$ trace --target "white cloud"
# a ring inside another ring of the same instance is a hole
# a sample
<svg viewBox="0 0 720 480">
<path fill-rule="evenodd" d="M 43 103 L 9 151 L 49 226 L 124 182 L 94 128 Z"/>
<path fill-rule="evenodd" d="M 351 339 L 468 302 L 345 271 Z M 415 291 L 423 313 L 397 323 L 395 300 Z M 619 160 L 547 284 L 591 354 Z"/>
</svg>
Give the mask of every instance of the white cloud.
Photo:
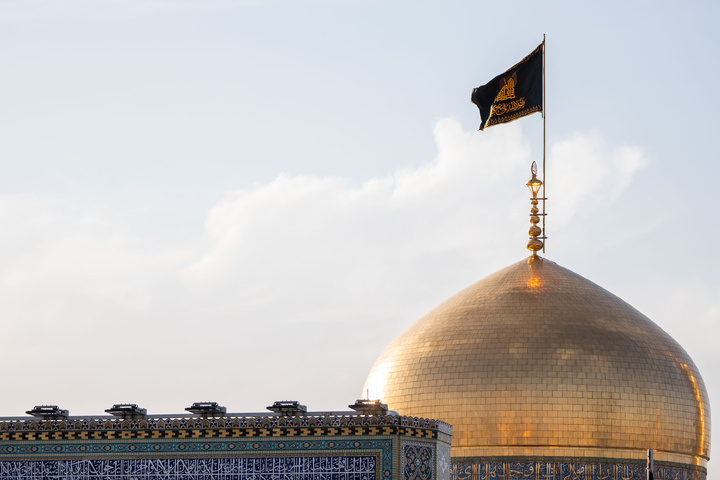
<svg viewBox="0 0 720 480">
<path fill-rule="evenodd" d="M 2 413 L 11 414 L 45 400 L 42 393 L 50 391 L 76 413 L 95 411 L 119 400 L 143 403 L 151 410 L 177 410 L 198 399 L 226 402 L 231 410 L 261 409 L 264 402 L 292 396 L 315 408 L 342 408 L 355 398 L 376 355 L 394 336 L 432 306 L 476 279 L 524 256 L 529 205 L 526 187 L 531 154 L 518 123 L 480 133 L 464 130 L 456 120 L 443 119 L 434 128 L 438 154 L 432 163 L 355 185 L 342 178 L 279 175 L 274 181 L 228 193 L 208 214 L 204 232 L 207 248 L 200 251 L 196 243 L 163 245 L 128 230 L 120 220 L 99 209 L 73 206 L 31 197 L 0 197 L 0 218 L 8 231 L 0 255 L 0 306 L 6 334 L 21 339 L 4 349 L 0 373 L 13 397 L 6 397 Z M 555 195 L 571 195 L 564 213 L 566 223 L 577 209 L 605 208 L 610 198 L 595 206 L 586 200 L 610 185 L 617 196 L 646 161 L 638 148 L 609 149 L 596 137 L 576 136 L 553 149 L 560 165 L 569 165 L 556 182 Z M 28 379 L 49 359 L 57 370 L 76 374 L 72 377 L 49 377 L 28 387 Z M 572 189 L 589 171 L 601 171 L 605 182 L 586 183 L 583 192 Z M 19 367 L 6 360 L 20 357 L 28 359 Z M 588 158 L 584 164 L 569 159 Z M 90 389 L 85 379 L 94 378 Z"/>
<path fill-rule="evenodd" d="M 502 256 L 511 259 L 523 254 L 529 204 L 524 185 L 530 160 L 530 151 L 519 127 L 514 124 L 480 134 L 463 130 L 457 120 L 443 119 L 434 128 L 439 153 L 433 162 L 415 169 L 400 170 L 390 177 L 371 179 L 357 187 L 342 179 L 281 175 L 269 183 L 229 193 L 209 214 L 205 229 L 215 244 L 213 248 L 184 272 L 184 278 L 191 284 L 253 292 L 254 297 L 264 285 L 270 292 L 286 284 L 289 291 L 305 297 L 301 289 L 289 288 L 289 284 L 328 281 L 322 288 L 332 289 L 338 275 L 347 277 L 343 285 L 356 280 L 364 284 L 364 275 L 399 277 L 397 273 L 437 255 L 458 256 L 475 261 Z M 555 144 L 552 151 L 554 197 L 559 199 L 553 212 L 554 229 L 562 229 L 579 209 L 605 208 L 629 185 L 634 174 L 647 163 L 640 148 L 634 147 L 608 148 L 599 137 L 576 134 L 572 139 Z M 429 263 L 422 275 L 437 276 L 440 265 Z M 604 202 L 589 202 L 592 198 L 602 194 Z M 315 280 L 308 279 L 308 267 L 313 269 Z"/>
<path fill-rule="evenodd" d="M 631 146 L 609 147 L 599 135 L 595 134 L 588 135 L 576 133 L 571 138 L 557 142 L 551 147 L 549 170 L 548 175 L 552 182 L 548 187 L 548 195 L 560 200 L 553 203 L 553 220 L 555 228 L 567 226 L 576 212 L 614 201 L 630 184 L 635 174 L 649 164 L 641 147 Z"/>
<path fill-rule="evenodd" d="M 210 212 L 205 229 L 215 243 L 212 249 L 184 272 L 187 283 L 211 290 L 219 296 L 232 294 L 248 303 L 262 299 L 271 306 L 280 291 L 286 301 L 304 302 L 311 297 L 314 304 L 324 304 L 329 313 L 357 303 L 356 310 L 365 311 L 366 301 L 358 297 L 357 291 L 385 299 L 385 306 L 373 305 L 372 309 L 394 308 L 394 298 L 413 295 L 405 290 L 416 279 L 441 275 L 444 267 L 437 262 L 441 255 L 474 258 L 482 248 L 505 244 L 493 237 L 503 226 L 510 201 L 518 206 L 517 223 L 525 221 L 526 209 L 520 197 L 497 181 L 527 163 L 529 151 L 518 128 L 496 129 L 497 134 L 480 135 L 464 131 L 455 120 L 439 121 L 435 131 L 439 151 L 435 162 L 415 169 L 403 169 L 391 177 L 371 179 L 356 187 L 341 179 L 281 175 L 270 183 L 230 193 Z M 518 233 L 518 249 L 523 247 L 522 233 Z M 524 177 L 515 190 L 524 191 Z"/>
</svg>

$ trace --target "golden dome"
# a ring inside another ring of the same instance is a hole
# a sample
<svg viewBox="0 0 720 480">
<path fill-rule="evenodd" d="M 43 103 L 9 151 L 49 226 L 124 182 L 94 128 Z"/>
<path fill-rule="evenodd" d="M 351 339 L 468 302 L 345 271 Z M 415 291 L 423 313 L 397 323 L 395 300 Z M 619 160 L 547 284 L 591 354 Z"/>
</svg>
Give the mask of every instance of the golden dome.
<svg viewBox="0 0 720 480">
<path fill-rule="evenodd" d="M 643 459 L 647 448 L 653 448 L 657 460 L 705 467 L 709 455 L 710 433 L 709 401 L 701 376 L 687 353 L 664 331 L 624 301 L 586 279 L 550 261 L 532 257 L 512 265 L 468 287 L 432 310 L 391 343 L 375 363 L 362 390 L 402 414 L 445 420 L 453 426 L 452 456 L 465 458 L 487 456 L 553 456 Z"/>
</svg>

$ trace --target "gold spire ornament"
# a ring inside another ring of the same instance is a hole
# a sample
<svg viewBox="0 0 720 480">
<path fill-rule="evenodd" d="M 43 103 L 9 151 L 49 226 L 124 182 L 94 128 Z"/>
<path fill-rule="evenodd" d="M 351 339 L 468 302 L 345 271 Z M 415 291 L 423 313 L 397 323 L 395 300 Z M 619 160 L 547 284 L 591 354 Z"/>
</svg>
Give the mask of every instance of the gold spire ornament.
<svg viewBox="0 0 720 480">
<path fill-rule="evenodd" d="M 537 167 L 536 162 L 533 161 L 531 168 L 532 177 L 526 184 L 532 194 L 531 204 L 530 219 L 531 226 L 528 231 L 530 238 L 527 243 L 526 248 L 533 252 L 533 258 L 537 258 L 537 252 L 543 248 L 543 241 L 538 238 L 542 233 L 542 229 L 537 225 L 540 221 L 538 214 L 539 210 L 537 206 L 538 204 L 538 200 L 537 195 L 543 183 L 542 181 L 537 178 Z"/>
</svg>

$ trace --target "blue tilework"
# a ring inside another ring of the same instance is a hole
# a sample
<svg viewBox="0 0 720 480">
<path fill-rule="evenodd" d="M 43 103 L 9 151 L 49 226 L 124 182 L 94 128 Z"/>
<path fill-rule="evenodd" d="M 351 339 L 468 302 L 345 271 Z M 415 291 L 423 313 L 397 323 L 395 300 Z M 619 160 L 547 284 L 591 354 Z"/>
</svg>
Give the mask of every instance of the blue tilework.
<svg viewBox="0 0 720 480">
<path fill-rule="evenodd" d="M 451 449 L 450 444 L 440 443 L 436 444 L 437 457 L 436 464 L 437 462 L 436 477 L 437 480 L 450 480 L 451 456 Z"/>
<path fill-rule="evenodd" d="M 412 442 L 402 442 L 402 451 L 401 466 L 403 474 L 403 480 L 433 480 L 434 458 L 434 449 L 432 445 L 426 443 Z"/>
<path fill-rule="evenodd" d="M 343 456 L 336 457 L 196 458 L 128 459 L 29 461 L 10 461 L 0 462 L 0 479 L 55 480 L 270 480 L 373 480 L 377 479 L 376 458 L 372 456 Z"/>
<path fill-rule="evenodd" d="M 582 462 L 554 462 L 532 461 L 528 462 L 514 461 L 498 462 L 457 462 L 452 464 L 450 475 L 450 480 L 646 480 L 645 466 L 637 464 L 621 464 Z M 706 480 L 706 474 L 695 470 L 656 465 L 654 471 L 656 480 Z"/>
<path fill-rule="evenodd" d="M 274 476 L 273 480 L 393 480 L 392 451 L 393 441 L 388 439 L 369 440 L 365 439 L 333 440 L 306 439 L 294 441 L 279 440 L 233 441 L 216 440 L 188 441 L 72 442 L 18 442 L 0 445 L 0 473 L 8 469 L 51 468 L 53 464 L 59 466 L 83 465 L 90 461 L 94 465 L 109 466 L 120 460 L 135 461 L 140 457 L 162 457 L 142 460 L 158 460 L 180 462 L 213 460 L 224 461 L 234 461 L 239 459 L 227 458 L 232 455 L 252 456 L 258 458 L 373 458 L 373 477 L 366 478 L 355 473 L 351 476 L 329 477 L 325 475 L 313 475 L 312 479 L 298 476 Z M 200 477 L 138 477 L 138 480 L 174 479 L 204 480 L 209 477 L 215 480 L 250 480 L 250 477 L 232 476 Z M 0 479 L 21 478 L 75 479 L 75 477 L 30 476 L 18 477 L 14 475 L 4 476 L 0 475 Z M 261 475 L 255 476 L 254 480 L 272 480 Z M 107 477 L 80 476 L 84 480 Z M 131 478 L 109 476 L 108 480 Z M 180 459 L 171 457 L 190 457 Z M 368 455 L 371 451 L 376 455 Z"/>
</svg>

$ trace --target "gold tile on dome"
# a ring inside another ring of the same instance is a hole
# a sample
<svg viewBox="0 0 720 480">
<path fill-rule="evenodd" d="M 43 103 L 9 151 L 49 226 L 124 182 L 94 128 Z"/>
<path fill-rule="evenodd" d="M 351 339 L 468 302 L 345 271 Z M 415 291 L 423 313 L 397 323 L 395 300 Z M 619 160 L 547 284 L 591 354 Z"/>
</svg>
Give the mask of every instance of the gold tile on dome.
<svg viewBox="0 0 720 480">
<path fill-rule="evenodd" d="M 508 448 L 526 445 L 538 455 L 547 455 L 548 445 L 571 452 L 576 448 L 607 458 L 627 458 L 653 445 L 656 450 L 677 452 L 676 463 L 698 463 L 708 456 L 710 440 L 710 418 L 707 393 L 701 377 L 690 357 L 671 337 L 641 313 L 612 294 L 571 271 L 544 259 L 527 259 L 510 266 L 466 288 L 428 313 L 395 340 L 379 357 L 363 388 L 403 415 L 442 419 L 454 426 L 452 456 L 469 456 L 459 451 Z M 530 290 L 528 280 L 539 282 Z"/>
</svg>

